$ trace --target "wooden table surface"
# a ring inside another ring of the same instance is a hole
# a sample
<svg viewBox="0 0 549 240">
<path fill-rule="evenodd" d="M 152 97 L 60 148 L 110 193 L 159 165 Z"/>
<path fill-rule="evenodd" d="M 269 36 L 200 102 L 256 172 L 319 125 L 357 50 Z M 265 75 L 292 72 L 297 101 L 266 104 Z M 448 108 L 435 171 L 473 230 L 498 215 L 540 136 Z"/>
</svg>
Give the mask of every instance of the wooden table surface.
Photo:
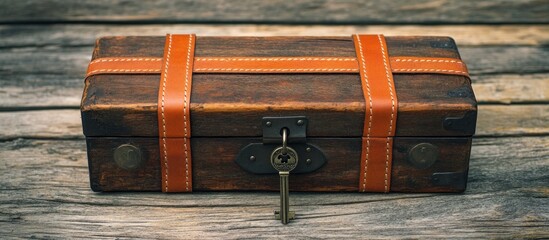
<svg viewBox="0 0 549 240">
<path fill-rule="evenodd" d="M 70 1 L 66 0 L 12 1 L 0 0 L 0 238 L 240 238 L 446 238 L 549 238 L 549 2 L 541 0 L 521 1 L 499 0 L 489 2 L 468 0 L 374 1 L 297 0 L 289 1 L 216 0 L 199 2 L 158 0 L 149 2 L 120 0 Z M 464 60 L 468 64 L 479 105 L 478 125 L 471 156 L 468 189 L 464 194 L 413 194 L 291 193 L 291 205 L 299 217 L 286 226 L 273 219 L 272 212 L 279 204 L 278 193 L 248 192 L 228 192 L 181 194 L 145 193 L 93 193 L 89 186 L 85 141 L 82 134 L 79 107 L 85 69 L 90 58 L 95 38 L 107 35 L 163 35 L 168 32 L 175 33 L 193 32 L 199 35 L 349 35 L 353 33 L 382 33 L 386 35 L 446 35 L 454 37 Z"/>
</svg>

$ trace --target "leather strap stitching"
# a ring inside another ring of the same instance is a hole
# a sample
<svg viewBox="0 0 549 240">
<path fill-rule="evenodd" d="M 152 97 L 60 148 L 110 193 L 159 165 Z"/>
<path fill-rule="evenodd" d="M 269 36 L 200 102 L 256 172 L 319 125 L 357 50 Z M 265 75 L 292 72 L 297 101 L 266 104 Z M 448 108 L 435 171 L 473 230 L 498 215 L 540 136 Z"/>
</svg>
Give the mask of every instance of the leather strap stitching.
<svg viewBox="0 0 549 240">
<path fill-rule="evenodd" d="M 365 192 L 366 188 L 366 182 L 368 163 L 369 158 L 370 142 L 370 137 L 372 122 L 373 115 L 372 100 L 369 83 L 367 71 L 366 73 L 366 67 L 362 44 L 360 39 L 359 36 L 355 35 L 357 42 L 359 47 L 362 67 L 362 70 L 367 89 L 369 104 L 369 112 L 370 112 L 369 116 L 367 134 L 367 138 L 366 157 L 364 171 L 363 175 L 364 177 L 362 187 L 363 185 L 363 187 L 362 191 Z"/>
<path fill-rule="evenodd" d="M 184 133 L 185 137 L 184 138 L 185 160 L 185 169 L 186 175 L 185 173 L 186 183 L 186 191 L 189 191 L 189 169 L 188 164 L 189 166 L 188 153 L 188 147 L 187 140 L 188 136 L 187 113 L 188 103 L 187 99 L 188 86 L 190 69 L 190 59 L 192 43 L 194 37 L 192 35 L 189 37 L 189 41 L 187 50 L 187 54 L 186 69 L 185 77 L 184 100 Z"/>
<path fill-rule="evenodd" d="M 362 140 L 362 149 L 360 165 L 359 191 L 386 192 L 390 192 L 391 170 L 391 165 L 393 138 L 396 126 L 397 112 L 397 97 L 394 86 L 393 78 L 391 70 L 391 66 L 396 61 L 389 61 L 387 47 L 383 35 L 354 35 L 355 49 L 359 63 L 363 95 L 366 103 L 363 135 Z M 399 63 L 403 66 L 411 67 L 420 65 L 433 66 L 439 65 L 449 67 L 448 64 L 444 65 L 437 63 L 436 64 L 430 63 Z M 413 60 L 416 58 L 410 57 L 408 58 Z"/>
<path fill-rule="evenodd" d="M 351 61 L 356 62 L 356 58 L 349 57 L 347 58 L 342 57 L 342 58 L 319 57 L 264 57 L 260 58 L 254 57 L 217 57 L 197 57 L 194 61 Z"/>
<path fill-rule="evenodd" d="M 193 62 L 202 62 L 202 64 L 197 64 L 192 71 L 202 73 L 214 72 L 235 73 L 312 73 L 318 72 L 349 73 L 360 72 L 359 66 L 360 64 L 357 58 L 305 57 L 266 57 L 262 58 L 252 57 L 197 57 Z M 467 68 L 463 62 L 458 59 L 444 58 L 404 57 L 389 57 L 393 73 L 423 73 L 427 74 L 432 73 L 468 76 Z M 160 58 L 137 58 L 133 57 L 125 58 L 120 57 L 118 58 L 102 58 L 93 60 L 89 65 L 86 77 L 98 74 L 153 74 L 161 72 Z M 315 67 L 299 66 L 294 68 L 284 67 L 286 61 L 289 65 L 292 62 L 309 62 L 314 63 Z M 274 66 L 265 65 L 265 62 L 276 62 L 281 64 Z M 257 65 L 251 64 L 257 61 Z M 339 67 L 331 67 L 334 64 Z M 242 65 L 237 63 L 242 61 Z"/>
<path fill-rule="evenodd" d="M 444 63 L 448 63 L 465 64 L 461 61 L 456 60 L 452 60 L 428 59 L 419 59 L 401 58 L 392 58 L 397 62 L 431 62 Z"/>
<path fill-rule="evenodd" d="M 193 71 L 204 72 L 209 71 L 216 72 L 214 71 L 239 72 L 285 72 L 283 71 L 292 72 L 312 72 L 310 73 L 319 72 L 345 72 L 354 73 L 359 71 L 359 69 L 351 68 L 353 69 L 327 69 L 323 68 L 309 69 L 279 69 L 281 68 L 273 69 L 247 69 L 239 68 L 241 69 L 217 68 L 198 68 Z M 162 69 L 99 69 L 91 71 L 87 74 L 87 77 L 94 75 L 108 73 L 159 73 Z M 468 75 L 468 72 L 455 70 L 441 69 L 422 69 L 418 68 L 402 69 L 396 68 L 398 69 L 392 69 L 393 72 L 408 72 L 423 73 L 427 74 L 431 72 L 440 72 L 455 73 L 464 75 Z"/>
<path fill-rule="evenodd" d="M 424 73 L 433 72 L 445 72 L 454 73 L 467 74 L 468 76 L 468 72 L 460 71 L 456 70 L 440 69 L 427 69 L 417 68 L 413 68 L 411 69 L 393 69 L 393 71 L 398 72 L 414 72 L 421 73 L 426 72 Z"/>
<path fill-rule="evenodd" d="M 386 55 L 383 42 L 380 35 L 377 35 L 381 48 L 382 55 L 387 81 L 389 87 L 389 91 L 391 99 L 391 116 L 390 123 L 388 131 L 388 136 L 391 136 L 394 119 L 395 109 L 395 102 L 393 94 L 393 89 L 390 76 L 389 75 L 389 68 L 387 64 Z M 387 137 L 386 146 L 386 153 L 385 172 L 384 176 L 385 192 L 388 192 L 388 176 L 389 154 L 390 149 L 389 144 L 389 137 Z"/>
<path fill-rule="evenodd" d="M 168 165 L 168 158 L 166 140 L 166 132 L 165 109 L 165 99 L 166 83 L 168 75 L 168 70 L 169 66 L 171 49 L 172 43 L 172 35 L 170 34 L 167 36 L 169 37 L 168 50 L 166 56 L 163 81 L 162 88 L 161 110 L 163 129 L 163 139 L 162 137 L 163 145 L 165 173 L 165 192 L 169 192 L 168 181 L 169 176 Z"/>
<path fill-rule="evenodd" d="M 90 65 L 103 62 L 123 62 L 142 61 L 162 61 L 162 58 L 105 58 L 103 59 L 97 59 L 90 62 Z"/>
<path fill-rule="evenodd" d="M 287 72 L 285 71 L 292 72 L 356 72 L 359 70 L 355 68 L 344 69 L 346 68 L 301 68 L 297 69 L 279 68 L 263 68 L 259 69 L 243 68 L 199 68 L 195 69 L 195 71 L 203 72 L 210 71 L 214 72 L 218 71 L 231 72 Z"/>
<path fill-rule="evenodd" d="M 97 74 L 101 73 L 120 72 L 149 72 L 156 73 L 161 71 L 161 69 L 99 69 L 91 71 L 87 74 L 88 76 Z"/>
<path fill-rule="evenodd" d="M 237 57 L 239 58 L 227 57 L 220 58 L 218 57 L 196 57 L 194 61 L 262 61 L 348 61 L 355 62 L 358 60 L 354 57 L 342 58 L 310 57 L 302 57 L 298 58 L 290 57 L 266 57 L 262 58 L 248 57 Z M 390 57 L 391 61 L 400 62 L 423 62 L 446 63 L 454 63 L 463 65 L 464 64 L 461 60 L 439 59 L 431 59 L 427 57 L 417 57 L 423 59 L 415 59 L 400 57 Z M 128 62 L 151 61 L 162 61 L 162 58 L 136 58 L 114 57 L 108 57 L 106 58 L 101 58 L 91 61 L 89 65 L 105 62 Z"/>
<path fill-rule="evenodd" d="M 183 35 L 167 34 L 165 39 L 164 60 L 162 64 L 161 77 L 159 82 L 158 97 L 158 119 L 160 159 L 162 179 L 162 188 L 163 192 L 192 192 L 192 157 L 191 148 L 190 99 L 192 87 L 192 73 L 194 46 L 195 39 L 194 35 Z M 145 65 L 150 66 L 150 62 L 146 63 L 135 63 L 141 66 Z"/>
</svg>

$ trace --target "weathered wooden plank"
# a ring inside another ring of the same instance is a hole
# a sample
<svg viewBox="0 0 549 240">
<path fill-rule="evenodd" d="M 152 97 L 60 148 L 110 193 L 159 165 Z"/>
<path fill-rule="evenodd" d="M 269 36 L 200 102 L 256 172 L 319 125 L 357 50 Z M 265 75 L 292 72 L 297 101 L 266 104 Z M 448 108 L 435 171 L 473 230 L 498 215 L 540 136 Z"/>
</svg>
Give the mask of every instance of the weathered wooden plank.
<svg viewBox="0 0 549 240">
<path fill-rule="evenodd" d="M 366 2 L 355 0 L 340 1 L 334 0 L 319 0 L 315 1 L 301 0 L 292 1 L 291 4 L 281 0 L 265 1 L 241 0 L 233 1 L 223 0 L 201 1 L 167 1 L 141 2 L 117 0 L 98 0 L 78 1 L 58 0 L 36 1 L 16 1 L 2 0 L 0 4 L 0 23 L 49 22 L 130 22 L 134 23 L 153 22 L 173 23 L 178 22 L 209 22 L 296 23 L 328 23 L 332 24 L 383 23 L 424 23 L 428 24 L 439 23 L 548 23 L 547 14 L 549 7 L 543 0 L 525 0 L 519 1 L 499 0 L 480 3 L 476 1 L 426 0 L 412 2 L 403 0 L 390 2 L 379 0 Z"/>
<path fill-rule="evenodd" d="M 472 77 L 473 84 L 472 84 L 477 100 L 480 104 L 495 103 L 511 104 L 514 103 L 549 103 L 549 74 L 531 74 L 525 75 L 507 74 L 505 75 L 481 75 Z"/>
<path fill-rule="evenodd" d="M 54 110 L 32 111 L 0 112 L 0 122 L 4 125 L 0 129 L 0 140 L 4 140 L 18 138 L 60 138 L 64 139 L 83 138 L 81 126 L 80 111 L 75 109 L 69 109 L 65 110 Z M 533 105 L 479 105 L 476 136 L 482 137 L 497 136 L 506 136 L 511 135 L 515 136 L 544 135 L 549 134 L 549 104 L 535 104 Z"/>
<path fill-rule="evenodd" d="M 535 105 L 501 105 L 497 106 L 491 105 L 483 105 L 479 106 L 477 129 L 476 136 L 480 136 L 484 137 L 488 136 L 523 135 L 546 135 L 549 131 L 549 104 L 537 104 Z"/>
<path fill-rule="evenodd" d="M 340 25 L 336 26 L 330 25 L 264 25 L 242 24 L 184 24 L 160 25 L 156 24 L 148 25 L 121 25 L 117 24 L 111 25 L 66 24 L 40 25 L 0 25 L 0 48 L 31 47 L 54 47 L 93 46 L 95 39 L 101 36 L 130 36 L 135 35 L 160 36 L 170 33 L 188 32 L 195 33 L 199 36 L 322 36 L 330 35 L 335 36 L 349 36 L 356 33 L 369 33 L 373 34 L 382 33 L 388 36 L 452 36 L 459 46 L 498 45 L 527 46 L 544 45 L 549 44 L 549 25 L 410 25 L 406 26 L 398 25 Z"/>
<path fill-rule="evenodd" d="M 542 46 L 538 48 L 530 47 L 498 47 L 500 46 L 480 47 L 460 47 L 459 49 L 461 57 L 467 64 L 470 73 L 475 75 L 505 73 L 519 73 L 523 74 L 534 73 L 544 73 L 549 72 L 549 64 L 546 64 L 549 58 L 549 47 Z"/>
<path fill-rule="evenodd" d="M 82 138 L 82 129 L 80 115 L 80 110 L 71 109 L 69 110 L 52 110 L 32 111 L 0 112 L 0 121 L 2 124 L 2 128 L 0 128 L 0 139 L 27 138 L 58 138 L 65 139 Z"/>
<path fill-rule="evenodd" d="M 75 76 L 59 74 L 48 74 L 34 73 L 24 74 L 12 73 L 8 76 L 4 75 L 0 76 L 0 110 L 12 109 L 33 108 L 57 108 L 61 107 L 66 108 L 77 108 L 80 104 L 82 94 L 84 87 L 84 80 L 79 76 Z"/>
<path fill-rule="evenodd" d="M 454 195 L 436 194 L 291 193 L 291 205 L 299 217 L 283 228 L 273 217 L 272 210 L 278 207 L 278 194 L 257 192 L 241 193 L 232 192 L 183 194 L 133 193 L 95 194 L 89 188 L 85 143 L 80 140 L 53 141 L 49 140 L 14 140 L 0 143 L 0 159 L 14 159 L 10 161 L 0 161 L 0 235 L 6 238 L 176 238 L 261 238 L 265 237 L 322 238 L 460 238 L 549 238 L 548 198 L 549 164 L 549 137 L 475 138 L 470 166 L 468 190 L 463 194 Z"/>
</svg>

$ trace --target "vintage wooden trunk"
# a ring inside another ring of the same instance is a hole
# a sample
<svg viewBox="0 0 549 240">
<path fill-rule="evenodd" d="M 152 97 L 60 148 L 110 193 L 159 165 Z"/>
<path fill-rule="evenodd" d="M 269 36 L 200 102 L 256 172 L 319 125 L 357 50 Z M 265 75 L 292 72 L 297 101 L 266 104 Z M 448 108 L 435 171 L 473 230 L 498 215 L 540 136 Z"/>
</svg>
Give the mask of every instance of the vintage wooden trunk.
<svg viewBox="0 0 549 240">
<path fill-rule="evenodd" d="M 279 178 L 271 164 L 271 152 L 282 145 L 281 129 L 286 128 L 288 146 L 296 150 L 299 165 L 291 175 L 290 191 L 434 192 L 460 192 L 465 191 L 472 136 L 475 131 L 477 106 L 465 65 L 461 61 L 455 42 L 449 37 L 386 37 L 375 35 L 358 35 L 346 37 L 205 37 L 190 35 L 169 35 L 160 37 L 104 37 L 97 41 L 86 79 L 81 107 L 83 127 L 87 143 L 91 187 L 95 191 L 154 191 L 177 192 L 200 191 L 279 191 Z"/>
</svg>

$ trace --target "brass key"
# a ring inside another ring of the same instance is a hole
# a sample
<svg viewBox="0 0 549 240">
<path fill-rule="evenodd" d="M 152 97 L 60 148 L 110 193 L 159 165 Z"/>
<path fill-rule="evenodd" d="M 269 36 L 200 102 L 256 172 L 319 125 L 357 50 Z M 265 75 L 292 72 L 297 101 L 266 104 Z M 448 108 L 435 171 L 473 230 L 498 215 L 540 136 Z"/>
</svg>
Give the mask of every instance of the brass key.
<svg viewBox="0 0 549 240">
<path fill-rule="evenodd" d="M 279 147 L 274 150 L 271 155 L 271 163 L 274 168 L 279 171 L 280 181 L 280 210 L 275 212 L 275 218 L 280 219 L 283 224 L 287 224 L 289 220 L 295 218 L 295 213 L 290 211 L 289 210 L 289 173 L 297 166 L 298 160 L 298 155 L 296 151 L 292 148 L 287 146 L 287 138 L 288 132 L 286 128 L 282 128 L 282 137 L 283 143 L 282 147 Z"/>
</svg>

